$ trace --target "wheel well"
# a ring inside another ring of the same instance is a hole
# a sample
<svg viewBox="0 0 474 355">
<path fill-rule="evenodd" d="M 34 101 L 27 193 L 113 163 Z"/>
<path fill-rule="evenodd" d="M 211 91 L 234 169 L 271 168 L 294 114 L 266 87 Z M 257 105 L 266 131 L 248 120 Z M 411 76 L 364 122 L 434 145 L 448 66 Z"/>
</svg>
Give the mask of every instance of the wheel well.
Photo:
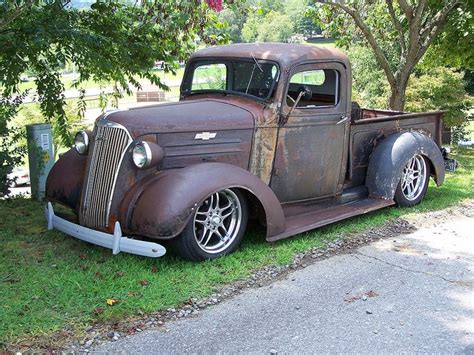
<svg viewBox="0 0 474 355">
<path fill-rule="evenodd" d="M 246 198 L 248 203 L 249 211 L 249 219 L 253 219 L 257 221 L 262 225 L 266 227 L 266 214 L 263 206 L 259 199 L 250 191 L 242 188 L 237 188 Z"/>
<path fill-rule="evenodd" d="M 435 167 L 434 169 L 434 165 L 430 158 L 426 155 L 422 155 L 425 160 L 429 166 L 430 171 L 430 175 L 436 182 L 437 177 Z"/>
</svg>

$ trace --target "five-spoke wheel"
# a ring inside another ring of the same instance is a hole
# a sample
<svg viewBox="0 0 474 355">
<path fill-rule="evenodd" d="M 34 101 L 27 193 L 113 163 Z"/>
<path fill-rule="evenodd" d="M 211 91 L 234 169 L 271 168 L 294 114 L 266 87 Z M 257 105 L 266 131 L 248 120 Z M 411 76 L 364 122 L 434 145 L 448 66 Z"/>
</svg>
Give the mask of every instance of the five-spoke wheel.
<svg viewBox="0 0 474 355">
<path fill-rule="evenodd" d="M 206 198 L 200 206 L 196 209 L 192 218 L 181 235 L 173 240 L 177 251 L 182 256 L 187 259 L 194 260 L 200 260 L 213 259 L 229 253 L 235 250 L 240 243 L 246 228 L 248 215 L 246 201 L 243 195 L 237 190 L 227 189 L 223 189 L 212 194 Z"/>
<path fill-rule="evenodd" d="M 413 206 L 421 202 L 426 192 L 428 185 L 430 173 L 429 166 L 426 162 L 424 157 L 416 153 L 407 163 L 404 167 L 402 173 L 395 195 L 395 200 L 399 206 Z"/>
</svg>

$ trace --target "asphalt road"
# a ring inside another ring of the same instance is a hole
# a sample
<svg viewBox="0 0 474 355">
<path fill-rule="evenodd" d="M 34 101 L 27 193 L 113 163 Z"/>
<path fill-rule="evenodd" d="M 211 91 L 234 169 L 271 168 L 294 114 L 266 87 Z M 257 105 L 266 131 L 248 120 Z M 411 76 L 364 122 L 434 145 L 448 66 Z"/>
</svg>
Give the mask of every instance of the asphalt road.
<svg viewBox="0 0 474 355">
<path fill-rule="evenodd" d="M 320 352 L 395 353 L 405 352 L 466 353 L 474 354 L 474 211 L 470 205 L 471 213 L 426 217 L 422 227 L 410 234 L 378 241 L 347 254 L 331 257 L 290 274 L 284 279 L 264 287 L 251 289 L 231 299 L 204 311 L 197 317 L 166 323 L 166 329 L 144 331 L 136 335 L 105 344 L 92 350 L 98 352 L 157 353 L 184 352 L 200 353 L 231 352 L 283 353 Z"/>
</svg>

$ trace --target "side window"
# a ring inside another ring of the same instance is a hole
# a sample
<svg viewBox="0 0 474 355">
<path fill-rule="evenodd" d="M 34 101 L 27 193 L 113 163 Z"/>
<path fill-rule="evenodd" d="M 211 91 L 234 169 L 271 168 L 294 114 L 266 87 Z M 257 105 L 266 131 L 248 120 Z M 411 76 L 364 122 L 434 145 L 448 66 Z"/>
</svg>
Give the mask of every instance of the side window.
<svg viewBox="0 0 474 355">
<path fill-rule="evenodd" d="M 297 106 L 299 108 L 311 108 L 325 106 L 336 106 L 339 100 L 339 83 L 340 77 L 338 71 L 333 69 L 315 69 L 294 73 L 291 78 L 288 89 L 287 98 L 287 105 L 291 107 L 297 99 L 300 93 L 304 90 L 306 94 L 302 96 Z"/>
<path fill-rule="evenodd" d="M 191 90 L 225 90 L 226 88 L 227 69 L 225 64 L 219 63 L 209 64 L 198 66 L 194 71 L 192 83 Z"/>
</svg>

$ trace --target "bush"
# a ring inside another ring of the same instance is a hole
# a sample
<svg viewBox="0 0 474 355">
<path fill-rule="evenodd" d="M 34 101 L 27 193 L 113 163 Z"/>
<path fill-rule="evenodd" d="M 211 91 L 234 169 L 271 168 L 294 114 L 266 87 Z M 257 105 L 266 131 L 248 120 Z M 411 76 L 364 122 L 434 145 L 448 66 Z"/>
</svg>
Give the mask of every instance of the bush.
<svg viewBox="0 0 474 355">
<path fill-rule="evenodd" d="M 469 106 L 472 106 L 472 98 L 468 96 L 465 90 L 463 79 L 464 73 L 447 68 L 440 67 L 432 69 L 426 69 L 418 75 L 415 75 L 410 79 L 406 93 L 406 104 L 405 109 L 408 111 L 418 112 L 440 110 L 446 110 L 443 121 L 446 127 L 462 127 L 467 120 Z"/>
<path fill-rule="evenodd" d="M 242 30 L 242 39 L 246 42 L 288 42 L 294 33 L 294 26 L 292 21 L 288 15 L 283 14 L 271 11 L 264 15 L 256 13 L 249 15 Z"/>
<path fill-rule="evenodd" d="M 445 126 L 453 129 L 453 141 L 463 138 L 464 125 L 467 120 L 469 107 L 472 107 L 473 99 L 466 92 L 464 77 L 464 72 L 444 67 L 428 68 L 419 69 L 410 78 L 406 92 L 405 105 L 405 111 L 412 112 L 421 112 L 441 110 L 446 110 L 443 121 Z M 353 100 L 358 102 L 363 107 L 386 109 L 389 86 L 382 69 L 379 68 L 372 52 L 362 47 L 354 46 L 347 51 L 352 64 L 353 74 Z"/>
<path fill-rule="evenodd" d="M 78 106 L 80 101 L 67 100 L 64 108 L 67 125 L 66 127 L 66 131 L 71 140 L 65 143 L 61 136 L 61 132 L 59 132 L 59 126 L 57 122 L 57 118 L 53 117 L 48 121 L 51 123 L 53 140 L 54 152 L 55 156 L 56 156 L 60 148 L 70 147 L 73 143 L 72 140 L 76 132 L 79 130 L 88 128 L 86 122 L 83 121 L 81 114 L 78 113 Z M 32 103 L 27 105 L 23 105 L 12 122 L 15 127 L 23 127 L 30 124 L 41 123 L 45 123 L 45 120 L 41 113 L 39 104 L 35 103 Z M 22 130 L 19 135 L 17 140 L 14 145 L 18 147 L 22 152 L 26 152 L 27 145 L 26 130 Z"/>
<path fill-rule="evenodd" d="M 389 86 L 382 69 L 378 65 L 372 51 L 367 50 L 365 47 L 353 46 L 348 49 L 347 53 L 352 65 L 352 72 L 353 81 L 352 85 L 353 97 L 353 101 L 358 102 L 361 107 L 385 109 L 387 108 L 387 99 L 389 91 Z"/>
<path fill-rule="evenodd" d="M 18 111 L 20 105 L 25 95 L 21 95 L 14 99 L 8 99 L 4 97 L 0 97 L 0 196 L 7 195 L 9 192 L 9 187 L 13 181 L 7 177 L 8 175 L 16 165 L 19 165 L 22 161 L 22 157 L 27 150 L 18 145 L 18 143 L 22 135 L 22 131 L 20 128 L 12 126 L 11 121 Z"/>
</svg>

